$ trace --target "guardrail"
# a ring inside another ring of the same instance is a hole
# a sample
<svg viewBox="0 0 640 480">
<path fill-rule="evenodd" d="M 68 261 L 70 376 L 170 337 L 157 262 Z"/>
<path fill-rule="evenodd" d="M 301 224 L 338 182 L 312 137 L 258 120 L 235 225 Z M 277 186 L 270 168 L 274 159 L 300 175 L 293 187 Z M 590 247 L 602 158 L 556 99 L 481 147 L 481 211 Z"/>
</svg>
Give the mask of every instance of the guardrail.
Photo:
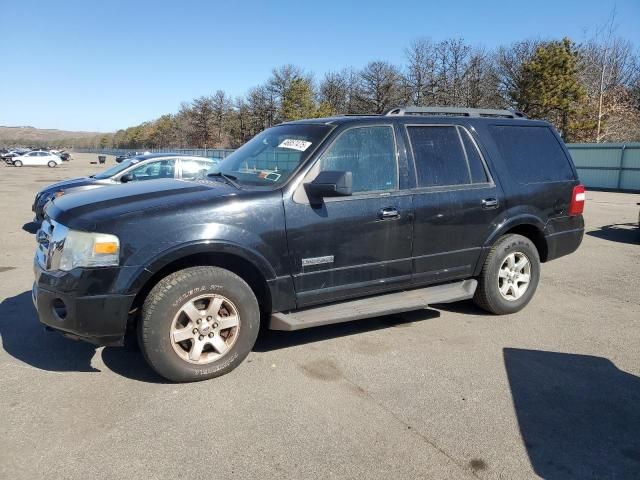
<svg viewBox="0 0 640 480">
<path fill-rule="evenodd" d="M 616 144 L 603 143 L 601 144 L 566 144 L 569 150 L 581 180 L 587 188 L 591 188 L 623 191 L 640 192 L 640 143 L 626 143 Z M 172 152 L 189 155 L 220 159 L 226 158 L 234 149 L 147 149 L 153 153 L 161 153 Z M 141 149 L 107 149 L 86 148 L 73 150 L 75 151 L 89 153 L 118 155 L 126 153 L 134 153 Z"/>
</svg>

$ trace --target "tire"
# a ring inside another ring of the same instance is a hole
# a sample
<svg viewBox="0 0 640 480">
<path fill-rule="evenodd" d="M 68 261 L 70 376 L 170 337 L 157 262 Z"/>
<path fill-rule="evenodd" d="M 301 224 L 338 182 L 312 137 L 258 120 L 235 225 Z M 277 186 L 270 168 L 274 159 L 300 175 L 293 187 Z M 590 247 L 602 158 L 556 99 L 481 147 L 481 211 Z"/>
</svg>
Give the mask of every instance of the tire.
<svg viewBox="0 0 640 480">
<path fill-rule="evenodd" d="M 13 162 L 13 165 L 16 167 L 22 167 L 23 165 L 21 161 L 19 160 L 17 160 Z"/>
<path fill-rule="evenodd" d="M 529 302 L 535 293 L 540 278 L 540 263 L 539 254 L 534 244 L 526 237 L 515 234 L 509 234 L 500 238 L 491 249 L 485 260 L 473 301 L 481 308 L 497 315 L 509 314 L 517 312 L 524 308 Z M 524 281 L 528 272 L 528 282 L 525 286 Z M 528 270 L 524 260 L 528 261 Z M 517 267 L 524 265 L 522 269 Z"/>
<path fill-rule="evenodd" d="M 225 269 L 208 266 L 197 266 L 178 271 L 162 279 L 150 292 L 144 302 L 138 328 L 138 340 L 146 360 L 155 371 L 166 379 L 176 382 L 188 382 L 205 380 L 226 374 L 238 366 L 251 351 L 258 335 L 260 324 L 260 311 L 256 297 L 247 283 L 240 277 Z M 226 320 L 236 321 L 238 326 L 223 330 Z M 209 315 L 202 310 L 212 309 L 210 313 L 217 308 L 217 312 Z M 218 306 L 213 306 L 215 301 L 223 302 Z M 204 347 L 196 348 L 199 341 Z M 183 341 L 173 341 L 185 337 Z M 220 339 L 224 342 L 221 349 Z"/>
<path fill-rule="evenodd" d="M 49 161 L 48 163 L 48 167 L 53 168 L 57 166 L 57 163 L 53 161 Z"/>
</svg>

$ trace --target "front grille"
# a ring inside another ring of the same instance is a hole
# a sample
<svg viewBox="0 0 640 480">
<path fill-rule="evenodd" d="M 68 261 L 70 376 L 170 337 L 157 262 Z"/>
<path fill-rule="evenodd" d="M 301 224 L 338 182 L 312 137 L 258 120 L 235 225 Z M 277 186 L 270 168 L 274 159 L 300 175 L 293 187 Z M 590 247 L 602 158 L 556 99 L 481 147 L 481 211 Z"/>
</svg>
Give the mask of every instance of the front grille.
<svg viewBox="0 0 640 480">
<path fill-rule="evenodd" d="M 46 270 L 57 270 L 59 266 L 60 258 L 64 244 L 68 231 L 67 227 L 48 218 L 43 221 L 41 226 L 36 235 L 36 239 L 38 243 L 36 251 L 36 258 L 40 267 Z"/>
</svg>

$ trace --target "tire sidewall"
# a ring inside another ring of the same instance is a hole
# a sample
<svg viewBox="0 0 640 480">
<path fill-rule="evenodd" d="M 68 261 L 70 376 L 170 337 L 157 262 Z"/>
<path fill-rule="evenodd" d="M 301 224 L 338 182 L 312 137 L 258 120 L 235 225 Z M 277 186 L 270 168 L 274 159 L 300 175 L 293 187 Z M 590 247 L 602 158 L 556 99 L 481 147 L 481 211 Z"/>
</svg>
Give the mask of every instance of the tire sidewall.
<svg viewBox="0 0 640 480">
<path fill-rule="evenodd" d="M 169 288 L 163 288 L 163 295 L 159 300 L 151 304 L 145 303 L 139 327 L 139 337 L 141 341 L 141 348 L 152 367 L 160 374 L 169 380 L 181 382 L 203 380 L 223 375 L 238 366 L 250 352 L 255 342 L 259 329 L 260 313 L 257 301 L 251 289 L 241 278 L 230 272 L 219 268 L 212 267 L 208 269 L 199 268 L 195 275 L 191 275 L 170 284 Z M 181 358 L 174 350 L 170 334 L 173 319 L 183 305 L 189 300 L 207 294 L 217 294 L 224 295 L 236 306 L 240 319 L 240 329 L 237 340 L 228 352 L 221 358 L 211 363 L 200 365 L 190 363 Z M 161 283 L 156 286 L 167 287 Z M 153 291 L 148 298 L 152 297 Z"/>
<path fill-rule="evenodd" d="M 518 235 L 511 235 L 500 242 L 493 253 L 493 257 L 485 274 L 486 275 L 484 280 L 487 284 L 487 295 L 490 302 L 495 310 L 505 314 L 514 313 L 522 309 L 530 302 L 536 291 L 540 276 L 540 261 L 538 252 L 532 242 L 525 237 Z M 515 252 L 522 252 L 528 257 L 531 267 L 530 280 L 529 285 L 525 293 L 518 300 L 507 300 L 501 295 L 498 285 L 498 276 L 499 270 L 508 255 Z"/>
</svg>

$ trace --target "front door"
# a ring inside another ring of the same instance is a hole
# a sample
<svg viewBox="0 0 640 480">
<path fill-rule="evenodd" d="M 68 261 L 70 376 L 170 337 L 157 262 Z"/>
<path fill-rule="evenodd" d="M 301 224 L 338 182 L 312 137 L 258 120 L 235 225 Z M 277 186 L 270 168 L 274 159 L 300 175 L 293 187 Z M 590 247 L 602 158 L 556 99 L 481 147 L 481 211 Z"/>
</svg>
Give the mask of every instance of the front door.
<svg viewBox="0 0 640 480">
<path fill-rule="evenodd" d="M 321 206 L 310 206 L 302 184 L 290 200 L 285 201 L 287 237 L 298 306 L 302 306 L 376 293 L 411 279 L 412 206 L 410 192 L 399 190 L 397 153 L 394 130 L 390 125 L 351 127 L 342 132 L 322 155 L 303 182 L 310 182 L 321 170 L 350 171 L 353 177 L 353 196 L 325 198 Z"/>
</svg>

